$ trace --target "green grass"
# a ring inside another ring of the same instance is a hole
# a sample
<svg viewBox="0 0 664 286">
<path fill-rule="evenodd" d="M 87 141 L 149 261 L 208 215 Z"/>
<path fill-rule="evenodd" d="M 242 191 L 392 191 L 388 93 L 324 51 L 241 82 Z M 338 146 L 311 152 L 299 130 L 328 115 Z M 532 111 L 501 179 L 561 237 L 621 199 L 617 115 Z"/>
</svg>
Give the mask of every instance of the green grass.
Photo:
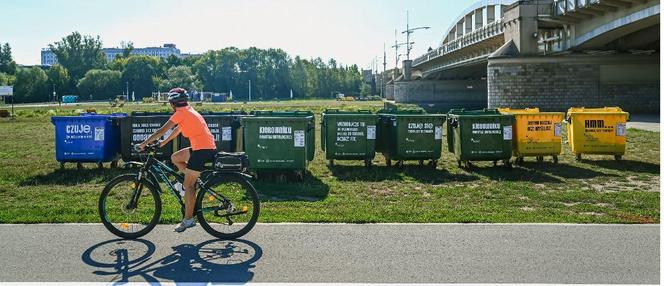
<svg viewBox="0 0 664 286">
<path fill-rule="evenodd" d="M 421 169 L 410 161 L 402 170 L 385 167 L 382 155 L 377 154 L 374 162 L 377 166 L 367 171 L 359 161 L 338 162 L 337 167 L 329 168 L 317 141 L 316 156 L 303 183 L 274 182 L 255 182 L 262 199 L 261 222 L 557 222 L 580 223 L 659 223 L 659 133 L 630 129 L 626 154 L 623 161 L 617 162 L 610 156 L 584 156 L 587 160 L 576 163 L 566 143 L 558 166 L 549 162 L 537 163 L 528 158 L 524 165 L 510 170 L 501 167 L 493 168 L 491 163 L 479 163 L 471 170 L 459 169 L 444 143 L 440 165 L 437 170 Z M 73 164 L 61 172 L 54 156 L 54 130 L 49 118 L 52 114 L 74 114 L 85 106 L 61 108 L 19 108 L 17 120 L 0 119 L 0 223 L 79 222 L 99 222 L 97 211 L 98 196 L 106 182 L 125 170 L 98 170 L 92 164 L 82 171 L 76 171 Z M 327 107 L 377 110 L 383 106 L 380 102 L 288 101 L 229 105 L 207 105 L 196 108 L 201 110 L 306 109 L 319 113 Z M 163 224 L 179 221 L 179 208 L 173 198 L 164 198 Z M 160 105 L 128 105 L 121 109 L 112 109 L 107 106 L 96 106 L 98 112 L 129 112 L 133 110 L 168 110 Z"/>
</svg>

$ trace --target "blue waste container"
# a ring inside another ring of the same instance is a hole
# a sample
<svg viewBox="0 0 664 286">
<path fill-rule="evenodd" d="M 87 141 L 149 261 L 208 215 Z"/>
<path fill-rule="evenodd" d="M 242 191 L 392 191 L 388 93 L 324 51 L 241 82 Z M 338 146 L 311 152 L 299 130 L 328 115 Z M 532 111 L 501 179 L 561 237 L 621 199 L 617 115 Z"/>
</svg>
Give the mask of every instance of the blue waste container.
<svg viewBox="0 0 664 286">
<path fill-rule="evenodd" d="M 123 113 L 118 113 L 107 115 L 100 115 L 90 113 L 77 116 L 55 116 L 50 118 L 55 127 L 55 146 L 56 160 L 61 163 L 61 168 L 64 168 L 64 163 L 68 162 L 77 163 L 78 168 L 81 168 L 81 163 L 97 163 L 101 168 L 103 162 L 111 162 L 112 167 L 116 166 L 120 148 L 120 134 L 118 126 L 112 121 L 128 116 Z"/>
</svg>

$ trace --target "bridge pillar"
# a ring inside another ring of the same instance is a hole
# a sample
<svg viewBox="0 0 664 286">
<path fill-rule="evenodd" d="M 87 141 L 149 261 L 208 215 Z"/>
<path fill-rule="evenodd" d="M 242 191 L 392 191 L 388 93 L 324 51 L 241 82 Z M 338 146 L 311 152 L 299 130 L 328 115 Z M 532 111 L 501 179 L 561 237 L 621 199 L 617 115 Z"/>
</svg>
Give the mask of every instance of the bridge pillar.
<svg viewBox="0 0 664 286">
<path fill-rule="evenodd" d="M 410 81 L 412 77 L 412 60 L 405 60 L 402 62 L 403 70 L 403 80 L 406 81 Z"/>
<path fill-rule="evenodd" d="M 514 41 L 521 55 L 533 55 L 538 53 L 538 13 L 541 8 L 550 5 L 551 1 L 541 1 L 537 2 L 529 1 L 522 1 L 517 5 L 511 6 L 504 11 L 503 22 L 504 28 L 505 42 Z"/>
<path fill-rule="evenodd" d="M 545 111 L 566 111 L 569 107 L 580 106 L 591 107 L 618 106 L 629 112 L 638 112 L 642 113 L 659 112 L 660 103 L 659 64 L 659 53 L 650 55 L 619 55 L 597 56 L 577 55 L 550 57 L 516 57 L 490 58 L 487 69 L 488 103 L 489 108 L 510 107 L 515 108 L 538 107 Z"/>
</svg>

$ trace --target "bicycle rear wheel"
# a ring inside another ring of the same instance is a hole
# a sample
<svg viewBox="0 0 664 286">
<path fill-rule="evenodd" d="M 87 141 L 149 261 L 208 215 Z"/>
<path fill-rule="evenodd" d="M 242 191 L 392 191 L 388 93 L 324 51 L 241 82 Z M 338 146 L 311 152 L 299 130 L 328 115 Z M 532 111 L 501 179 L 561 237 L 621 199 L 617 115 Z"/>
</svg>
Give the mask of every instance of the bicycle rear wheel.
<svg viewBox="0 0 664 286">
<path fill-rule="evenodd" d="M 131 239 L 140 237 L 150 232 L 156 225 L 159 221 L 161 210 L 161 202 L 160 197 L 154 186 L 148 181 L 144 179 L 138 182 L 136 174 L 125 174 L 117 177 L 110 181 L 101 193 L 98 206 L 101 220 L 105 227 L 112 233 L 122 238 Z"/>
<path fill-rule="evenodd" d="M 256 190 L 250 182 L 239 174 L 227 173 L 229 174 L 220 174 L 210 179 L 208 184 L 199 191 L 196 202 L 197 218 L 202 227 L 209 233 L 214 236 L 223 239 L 235 239 L 244 235 L 250 231 L 258 220 L 260 209 L 260 204 Z"/>
</svg>

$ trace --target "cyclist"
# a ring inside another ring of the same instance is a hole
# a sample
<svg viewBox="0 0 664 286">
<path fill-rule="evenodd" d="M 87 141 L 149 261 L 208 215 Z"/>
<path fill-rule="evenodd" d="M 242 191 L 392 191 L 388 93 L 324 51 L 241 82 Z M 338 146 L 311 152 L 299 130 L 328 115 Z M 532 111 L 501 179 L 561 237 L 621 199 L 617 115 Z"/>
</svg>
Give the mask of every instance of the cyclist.
<svg viewBox="0 0 664 286">
<path fill-rule="evenodd" d="M 204 168 L 205 163 L 213 162 L 216 152 L 216 147 L 214 139 L 203 117 L 188 104 L 189 95 L 184 88 L 174 88 L 168 92 L 168 99 L 174 111 L 168 122 L 159 129 L 137 147 L 142 151 L 146 145 L 157 140 L 166 134 L 169 130 L 173 129 L 172 133 L 164 140 L 160 144 L 161 148 L 181 133 L 185 137 L 189 139 L 191 143 L 191 147 L 185 148 L 176 152 L 171 156 L 171 160 L 184 175 L 184 188 L 185 216 L 180 224 L 176 226 L 175 231 L 180 232 L 196 225 L 193 215 L 195 200 L 195 184 Z"/>
</svg>

